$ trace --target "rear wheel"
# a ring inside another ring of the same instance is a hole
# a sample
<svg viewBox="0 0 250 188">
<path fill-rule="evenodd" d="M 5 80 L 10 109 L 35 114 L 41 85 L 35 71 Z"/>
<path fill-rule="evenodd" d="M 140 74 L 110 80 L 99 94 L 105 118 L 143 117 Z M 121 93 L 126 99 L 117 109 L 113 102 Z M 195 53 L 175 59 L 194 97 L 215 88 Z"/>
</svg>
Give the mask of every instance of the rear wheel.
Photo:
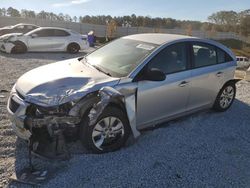
<svg viewBox="0 0 250 188">
<path fill-rule="evenodd" d="M 90 126 L 89 125 L 88 117 L 85 117 L 83 120 L 80 136 L 81 140 L 86 147 L 90 150 L 95 153 L 102 153 L 111 152 L 120 149 L 126 142 L 128 138 L 130 133 L 130 129 L 128 121 L 123 111 L 118 108 L 114 107 L 107 107 L 100 116 L 97 121 L 94 125 Z"/>
<path fill-rule="evenodd" d="M 76 43 L 72 43 L 68 45 L 67 50 L 69 53 L 74 54 L 79 52 L 80 48 L 80 46 Z"/>
<path fill-rule="evenodd" d="M 220 91 L 217 97 L 213 107 L 214 110 L 222 112 L 228 110 L 232 104 L 235 98 L 236 92 L 236 87 L 234 83 L 227 83 Z"/>
<path fill-rule="evenodd" d="M 15 46 L 12 48 L 11 53 L 18 54 L 19 53 L 23 53 L 27 52 L 27 48 L 25 44 L 23 42 L 18 41 L 14 42 L 14 44 Z"/>
</svg>

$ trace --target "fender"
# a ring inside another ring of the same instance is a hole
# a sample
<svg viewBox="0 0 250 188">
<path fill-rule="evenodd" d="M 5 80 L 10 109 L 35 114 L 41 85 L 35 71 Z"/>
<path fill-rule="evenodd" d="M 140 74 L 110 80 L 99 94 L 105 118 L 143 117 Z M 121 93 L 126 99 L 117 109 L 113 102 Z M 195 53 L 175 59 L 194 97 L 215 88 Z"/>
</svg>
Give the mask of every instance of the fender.
<svg viewBox="0 0 250 188">
<path fill-rule="evenodd" d="M 106 106 L 110 104 L 115 104 L 119 105 L 123 104 L 126 110 L 126 115 L 129 121 L 129 124 L 134 138 L 136 138 L 141 135 L 140 134 L 136 127 L 136 105 L 137 91 L 137 87 L 133 88 L 127 88 L 120 91 L 117 90 L 111 87 L 102 87 L 104 88 L 100 89 L 98 94 L 100 98 L 99 102 L 95 104 L 91 110 L 90 109 L 89 116 L 88 114 L 90 120 L 89 124 L 90 126 L 96 123 L 96 122 L 98 118 L 102 113 Z"/>
</svg>

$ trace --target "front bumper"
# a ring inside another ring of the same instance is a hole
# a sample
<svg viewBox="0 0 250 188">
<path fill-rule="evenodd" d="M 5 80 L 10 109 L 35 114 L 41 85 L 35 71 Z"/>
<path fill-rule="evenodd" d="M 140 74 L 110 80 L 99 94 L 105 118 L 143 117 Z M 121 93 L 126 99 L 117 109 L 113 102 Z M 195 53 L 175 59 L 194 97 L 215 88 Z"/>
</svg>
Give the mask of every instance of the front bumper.
<svg viewBox="0 0 250 188">
<path fill-rule="evenodd" d="M 30 105 L 30 103 L 25 102 L 22 96 L 21 98 L 17 93 L 13 92 L 13 94 L 12 92 L 8 101 L 7 108 L 10 118 L 12 122 L 12 127 L 17 136 L 23 139 L 28 140 L 29 140 L 32 134 L 32 131 L 29 131 L 35 128 L 47 128 L 47 130 L 50 134 L 51 136 L 54 135 L 54 131 L 61 130 L 63 130 L 67 128 L 73 128 L 80 123 L 81 119 L 78 117 L 66 115 L 64 116 L 51 115 L 47 115 L 43 117 L 31 117 L 26 115 L 27 113 L 27 109 Z"/>
<path fill-rule="evenodd" d="M 26 110 L 29 105 L 29 104 L 23 101 L 16 93 L 12 93 L 8 99 L 7 108 L 10 118 L 10 119 L 12 123 L 12 127 L 17 136 L 23 139 L 28 140 L 29 140 L 30 136 L 31 136 L 31 132 L 25 128 L 24 123 L 26 116 Z"/>
<path fill-rule="evenodd" d="M 11 53 L 12 48 L 15 46 L 14 44 L 10 42 L 6 42 L 0 41 L 0 51 L 6 52 L 7 53 Z"/>
</svg>

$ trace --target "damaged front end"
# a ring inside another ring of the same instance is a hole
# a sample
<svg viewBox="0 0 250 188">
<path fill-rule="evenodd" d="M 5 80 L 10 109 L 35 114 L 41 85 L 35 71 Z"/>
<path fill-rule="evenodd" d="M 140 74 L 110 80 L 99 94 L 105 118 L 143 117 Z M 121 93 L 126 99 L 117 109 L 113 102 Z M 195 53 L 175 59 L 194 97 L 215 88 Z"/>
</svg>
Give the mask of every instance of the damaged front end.
<svg viewBox="0 0 250 188">
<path fill-rule="evenodd" d="M 79 137 L 79 131 L 83 117 L 87 115 L 89 118 L 89 125 L 93 125 L 105 109 L 110 104 L 115 104 L 124 110 L 125 114 L 127 117 L 134 137 L 138 137 L 140 134 L 136 127 L 136 109 L 137 87 L 132 85 L 120 88 L 104 87 L 98 91 L 88 94 L 80 100 L 76 102 L 69 102 L 51 107 L 40 106 L 41 102 L 37 104 L 31 103 L 26 101 L 35 101 L 35 99 L 30 96 L 23 97 L 21 94 L 15 91 L 11 93 L 8 103 L 8 110 L 11 115 L 11 117 L 13 124 L 13 128 L 18 136 L 29 141 L 30 150 L 45 157 L 52 158 L 61 156 L 65 159 L 65 154 L 68 155 L 68 153 L 65 145 L 65 141 L 76 141 Z"/>
<path fill-rule="evenodd" d="M 20 102 L 21 101 L 17 94 L 15 94 L 10 97 L 8 104 L 8 111 L 10 112 L 13 124 L 13 128 L 17 135 L 23 139 L 28 140 L 31 146 L 32 151 L 44 156 L 51 158 L 58 155 L 65 154 L 65 138 L 71 139 L 75 139 L 78 130 L 78 126 L 81 120 L 79 116 L 70 116 L 69 113 L 73 106 L 73 104 L 69 103 L 50 108 L 51 107 L 42 107 L 34 104 L 30 104 L 24 101 Z M 19 98 L 19 102 L 17 99 Z"/>
</svg>

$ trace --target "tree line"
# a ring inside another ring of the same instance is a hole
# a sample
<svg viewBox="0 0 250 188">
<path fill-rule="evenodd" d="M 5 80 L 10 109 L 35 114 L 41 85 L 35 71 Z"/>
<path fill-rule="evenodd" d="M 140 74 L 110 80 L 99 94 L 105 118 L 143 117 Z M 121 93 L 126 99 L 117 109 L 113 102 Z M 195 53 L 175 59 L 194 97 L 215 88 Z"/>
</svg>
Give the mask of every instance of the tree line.
<svg viewBox="0 0 250 188">
<path fill-rule="evenodd" d="M 189 30 L 199 30 L 217 32 L 217 31 L 224 32 L 235 32 L 242 35 L 246 36 L 250 36 L 250 9 L 245 10 L 240 12 L 230 11 L 221 11 L 214 13 L 208 17 L 208 21 L 206 22 L 194 21 L 178 20 L 171 18 L 161 18 L 159 17 L 153 18 L 149 16 L 136 16 L 135 14 L 123 16 L 115 16 L 113 17 L 109 15 L 87 16 L 89 15 L 77 17 L 75 16 L 71 17 L 70 15 L 61 13 L 60 14 L 56 14 L 52 12 L 48 12 L 42 11 L 38 13 L 30 10 L 23 9 L 20 11 L 12 7 L 6 8 L 0 8 L 0 16 L 20 17 L 27 18 L 33 18 L 46 19 L 54 21 L 64 21 L 97 24 L 105 25 L 112 20 L 114 20 L 117 26 L 130 27 L 147 27 L 160 28 L 173 29 L 177 28 Z"/>
</svg>

